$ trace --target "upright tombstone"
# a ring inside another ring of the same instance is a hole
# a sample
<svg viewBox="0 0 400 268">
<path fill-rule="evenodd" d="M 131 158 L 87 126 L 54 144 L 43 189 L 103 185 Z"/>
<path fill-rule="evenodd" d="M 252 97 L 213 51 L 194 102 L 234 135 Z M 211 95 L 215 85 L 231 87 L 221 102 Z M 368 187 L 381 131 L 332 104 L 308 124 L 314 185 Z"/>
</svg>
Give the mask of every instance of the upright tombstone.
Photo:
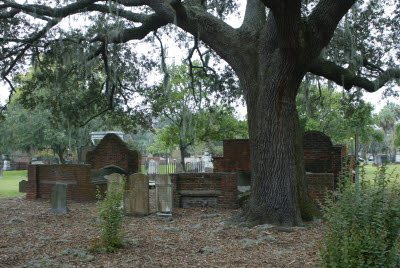
<svg viewBox="0 0 400 268">
<path fill-rule="evenodd" d="M 107 192 L 115 192 L 124 180 L 124 176 L 118 173 L 113 173 L 113 174 L 105 176 L 104 176 L 107 180 Z M 121 203 L 121 207 L 125 208 L 124 207 L 124 202 L 122 199 Z"/>
<path fill-rule="evenodd" d="M 156 177 L 156 212 L 157 216 L 163 216 L 170 217 L 172 216 L 173 200 L 172 189 L 172 185 L 170 177 L 168 174 L 158 174 Z"/>
<path fill-rule="evenodd" d="M 149 214 L 149 181 L 148 176 L 140 173 L 136 173 L 131 175 L 127 180 L 126 189 L 124 200 L 125 210 L 127 215 L 140 216 L 144 216 Z"/>
<path fill-rule="evenodd" d="M 63 214 L 67 213 L 67 190 L 66 192 L 67 185 L 63 184 L 56 184 L 51 190 L 51 203 L 52 211 L 58 213 L 63 213 Z"/>
<path fill-rule="evenodd" d="M 4 177 L 3 176 L 3 169 L 0 165 L 0 178 Z"/>
<path fill-rule="evenodd" d="M 27 180 L 23 180 L 19 182 L 19 192 L 24 193 L 26 193 L 27 192 L 26 187 L 28 183 L 28 182 Z"/>
</svg>

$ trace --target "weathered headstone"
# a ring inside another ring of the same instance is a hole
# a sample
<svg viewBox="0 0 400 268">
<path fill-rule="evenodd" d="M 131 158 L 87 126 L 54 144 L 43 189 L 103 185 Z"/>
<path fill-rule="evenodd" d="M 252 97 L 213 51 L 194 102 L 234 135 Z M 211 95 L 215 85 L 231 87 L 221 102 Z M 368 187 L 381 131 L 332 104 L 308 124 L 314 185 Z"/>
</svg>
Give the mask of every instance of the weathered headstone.
<svg viewBox="0 0 400 268">
<path fill-rule="evenodd" d="M 156 214 L 159 216 L 172 216 L 172 205 L 173 204 L 172 187 L 171 180 L 168 174 L 160 174 L 156 176 Z"/>
<path fill-rule="evenodd" d="M 63 213 L 63 214 L 67 213 L 67 193 L 66 188 L 67 190 L 67 185 L 63 184 L 56 184 L 51 190 L 51 201 L 52 211 L 58 213 Z"/>
<path fill-rule="evenodd" d="M 138 174 L 133 174 L 128 178 L 126 186 L 126 190 L 124 198 L 124 202 L 126 214 L 131 215 L 135 215 L 140 216 L 149 214 L 149 181 L 148 176 L 140 173 L 136 173 Z"/>
<path fill-rule="evenodd" d="M 24 180 L 23 180 L 19 182 L 19 192 L 24 193 L 28 192 L 26 191 L 26 187 L 28 183 L 28 181 Z"/>
<path fill-rule="evenodd" d="M 107 176 L 103 176 L 107 179 L 107 192 L 116 192 L 117 190 L 123 182 L 124 180 L 124 176 L 120 174 L 116 173 L 114 173 L 112 174 Z M 121 203 L 121 207 L 125 209 L 124 204 L 124 200 L 122 200 Z"/>
<path fill-rule="evenodd" d="M 116 173 L 111 174 L 106 176 L 104 176 L 107 180 L 107 191 L 115 191 L 118 186 L 123 182 L 124 178 L 124 176 L 120 174 Z"/>
<path fill-rule="evenodd" d="M 3 170 L 1 166 L 0 168 L 0 178 L 4 177 L 3 176 Z"/>
</svg>

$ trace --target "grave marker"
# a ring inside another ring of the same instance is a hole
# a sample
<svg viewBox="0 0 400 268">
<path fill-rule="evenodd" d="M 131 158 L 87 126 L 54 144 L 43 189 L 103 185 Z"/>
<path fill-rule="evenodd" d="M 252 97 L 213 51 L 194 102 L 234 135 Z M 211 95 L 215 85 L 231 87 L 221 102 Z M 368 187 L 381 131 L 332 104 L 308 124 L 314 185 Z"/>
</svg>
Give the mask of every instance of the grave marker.
<svg viewBox="0 0 400 268">
<path fill-rule="evenodd" d="M 67 212 L 67 193 L 66 191 L 67 185 L 63 184 L 56 184 L 51 190 L 51 203 L 52 209 L 51 209 L 53 212 L 66 214 Z"/>
<path fill-rule="evenodd" d="M 172 189 L 172 184 L 169 175 L 165 174 L 160 174 L 156 176 L 156 212 L 157 216 L 164 216 L 171 217 L 172 215 L 172 206 L 173 202 Z"/>
<path fill-rule="evenodd" d="M 28 181 L 24 180 L 23 180 L 19 182 L 19 192 L 24 193 L 26 193 L 27 192 L 26 187 L 28 183 Z"/>
<path fill-rule="evenodd" d="M 130 215 L 134 215 L 143 216 L 149 214 L 149 181 L 148 176 L 140 173 L 135 173 L 137 174 L 133 174 L 128 178 L 126 186 L 126 192 L 124 198 L 124 202 L 126 214 Z"/>
<path fill-rule="evenodd" d="M 113 192 L 115 193 L 120 185 L 124 180 L 124 176 L 120 174 L 116 173 L 114 173 L 112 174 L 107 176 L 103 176 L 107 179 L 107 192 Z M 122 200 L 121 203 L 121 207 L 125 209 L 124 204 L 124 200 Z"/>
</svg>

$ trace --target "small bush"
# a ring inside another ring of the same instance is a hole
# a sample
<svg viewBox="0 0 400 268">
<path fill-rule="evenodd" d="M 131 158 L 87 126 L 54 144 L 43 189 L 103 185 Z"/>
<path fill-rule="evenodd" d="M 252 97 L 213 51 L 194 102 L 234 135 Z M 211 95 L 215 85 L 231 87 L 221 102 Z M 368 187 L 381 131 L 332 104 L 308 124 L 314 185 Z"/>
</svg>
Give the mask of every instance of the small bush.
<svg viewBox="0 0 400 268">
<path fill-rule="evenodd" d="M 125 186 L 124 179 L 122 182 L 112 179 L 109 182 L 109 186 L 105 196 L 103 200 L 100 200 L 102 197 L 99 190 L 97 196 L 99 200 L 97 204 L 97 211 L 100 219 L 99 223 L 100 231 L 100 239 L 95 241 L 92 246 L 93 250 L 97 251 L 101 248 L 105 248 L 107 251 L 112 252 L 123 245 L 124 234 L 121 230 L 121 226 L 123 218 L 123 209 L 122 204 Z"/>
<path fill-rule="evenodd" d="M 325 236 L 322 243 L 320 251 L 323 267 L 400 267 L 399 257 L 400 241 L 399 237 L 400 225 L 400 193 L 399 186 L 394 183 L 390 183 L 390 175 L 386 174 L 385 165 L 376 171 L 374 180 L 370 182 L 364 180 L 363 170 L 361 170 L 360 188 L 358 189 L 352 181 L 351 176 L 344 177 L 338 191 L 333 196 L 327 198 L 327 204 L 323 207 L 326 223 Z"/>
</svg>

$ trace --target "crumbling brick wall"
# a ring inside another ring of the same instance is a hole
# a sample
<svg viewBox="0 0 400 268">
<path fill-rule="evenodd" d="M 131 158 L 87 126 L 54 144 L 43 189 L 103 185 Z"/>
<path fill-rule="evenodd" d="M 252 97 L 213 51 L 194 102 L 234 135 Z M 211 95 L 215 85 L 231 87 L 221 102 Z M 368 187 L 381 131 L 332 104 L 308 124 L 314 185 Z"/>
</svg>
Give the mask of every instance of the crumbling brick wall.
<svg viewBox="0 0 400 268">
<path fill-rule="evenodd" d="M 250 160 L 249 139 L 224 139 L 223 142 L 223 157 L 213 157 L 214 172 L 235 172 L 241 170 L 250 170 L 251 164 Z"/>
<path fill-rule="evenodd" d="M 89 151 L 86 156 L 86 160 L 87 164 L 91 165 L 91 169 L 100 169 L 106 166 L 111 165 L 115 165 L 125 170 L 130 174 L 136 173 L 140 172 L 140 163 L 141 157 L 139 152 L 135 150 L 130 150 L 126 144 L 119 136 L 115 134 L 109 133 L 103 138 L 93 151 Z"/>
<path fill-rule="evenodd" d="M 309 193 L 314 198 L 319 198 L 325 195 L 326 191 L 332 190 L 336 187 L 339 175 L 344 165 L 344 159 L 347 153 L 345 146 L 341 145 L 333 146 L 330 138 L 323 133 L 318 131 L 310 131 L 303 134 L 304 155 L 305 167 L 307 174 L 306 179 L 309 183 Z M 245 139 L 240 139 L 236 140 L 224 140 L 223 143 L 223 157 L 213 157 L 214 172 L 227 172 L 250 171 L 251 167 L 249 145 L 249 140 Z M 332 174 L 324 176 L 325 173 Z M 317 184 L 320 179 L 320 185 Z M 332 183 L 335 186 L 331 187 Z"/>
<path fill-rule="evenodd" d="M 90 169 L 90 165 L 28 165 L 28 180 L 26 197 L 29 199 L 43 198 L 44 199 L 50 199 L 51 195 L 51 188 L 58 183 L 67 184 L 67 200 L 76 200 L 80 201 L 95 200 L 96 188 L 92 183 Z"/>
<path fill-rule="evenodd" d="M 182 207 L 183 203 L 182 202 L 185 198 L 191 200 L 187 205 L 200 207 L 215 203 L 215 207 L 222 208 L 238 208 L 237 195 L 238 195 L 237 186 L 237 179 L 235 173 L 181 173 L 177 174 L 170 174 L 173 187 L 173 197 L 174 207 Z"/>
</svg>

